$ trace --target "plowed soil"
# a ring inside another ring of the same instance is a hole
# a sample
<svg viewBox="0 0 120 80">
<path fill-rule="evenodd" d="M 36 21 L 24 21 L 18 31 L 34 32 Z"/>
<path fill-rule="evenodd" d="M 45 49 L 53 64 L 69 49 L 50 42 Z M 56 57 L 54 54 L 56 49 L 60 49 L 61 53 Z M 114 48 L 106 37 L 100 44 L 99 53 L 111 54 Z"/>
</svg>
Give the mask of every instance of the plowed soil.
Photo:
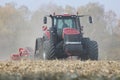
<svg viewBox="0 0 120 80">
<path fill-rule="evenodd" d="M 28 60 L 23 60 L 19 61 L 1 61 L 0 64 L 0 80 L 120 80 L 120 62 L 118 61 L 88 61 L 70 60 L 58 60 L 46 61 L 38 60 L 34 61 Z"/>
</svg>

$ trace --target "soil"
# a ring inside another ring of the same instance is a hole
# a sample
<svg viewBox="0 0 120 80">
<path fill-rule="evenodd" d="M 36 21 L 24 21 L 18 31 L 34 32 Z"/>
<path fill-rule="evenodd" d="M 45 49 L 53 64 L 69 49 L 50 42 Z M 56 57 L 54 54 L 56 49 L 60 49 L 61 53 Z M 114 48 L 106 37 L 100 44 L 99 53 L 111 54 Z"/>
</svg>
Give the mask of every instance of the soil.
<svg viewBox="0 0 120 80">
<path fill-rule="evenodd" d="M 120 80 L 120 62 L 118 61 L 89 61 L 71 60 L 54 60 L 48 61 L 38 60 L 32 61 L 34 60 L 23 60 L 19 61 L 1 61 L 0 64 L 0 80 Z"/>
</svg>

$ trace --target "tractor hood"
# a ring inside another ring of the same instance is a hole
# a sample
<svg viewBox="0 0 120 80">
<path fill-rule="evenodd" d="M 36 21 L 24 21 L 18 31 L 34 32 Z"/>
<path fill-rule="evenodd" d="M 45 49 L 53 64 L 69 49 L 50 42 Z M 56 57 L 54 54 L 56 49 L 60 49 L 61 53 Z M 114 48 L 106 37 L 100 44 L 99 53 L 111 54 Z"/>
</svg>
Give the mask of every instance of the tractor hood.
<svg viewBox="0 0 120 80">
<path fill-rule="evenodd" d="M 73 28 L 65 28 L 63 29 L 63 33 L 62 37 L 64 38 L 64 35 L 74 35 L 79 34 L 81 33 L 77 30 Z"/>
</svg>

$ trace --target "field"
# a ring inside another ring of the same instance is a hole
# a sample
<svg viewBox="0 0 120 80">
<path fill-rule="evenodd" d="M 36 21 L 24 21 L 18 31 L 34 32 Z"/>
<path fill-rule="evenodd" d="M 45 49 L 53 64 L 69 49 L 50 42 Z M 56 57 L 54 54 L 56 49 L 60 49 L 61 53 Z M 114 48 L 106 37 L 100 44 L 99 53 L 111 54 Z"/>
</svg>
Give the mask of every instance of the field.
<svg viewBox="0 0 120 80">
<path fill-rule="evenodd" d="M 118 61 L 88 61 L 70 60 L 58 60 L 46 61 L 38 60 L 34 61 L 28 60 L 23 60 L 19 61 L 1 61 L 0 64 L 0 80 L 120 80 L 120 62 Z"/>
</svg>

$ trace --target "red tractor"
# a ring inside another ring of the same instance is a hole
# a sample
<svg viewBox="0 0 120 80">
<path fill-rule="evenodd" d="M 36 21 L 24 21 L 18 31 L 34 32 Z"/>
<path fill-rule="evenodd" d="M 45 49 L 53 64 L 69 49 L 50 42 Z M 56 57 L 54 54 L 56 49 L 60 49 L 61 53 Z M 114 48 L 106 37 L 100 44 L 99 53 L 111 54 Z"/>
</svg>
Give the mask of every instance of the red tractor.
<svg viewBox="0 0 120 80">
<path fill-rule="evenodd" d="M 43 26 L 43 28 L 44 34 L 42 38 L 38 38 L 36 39 L 35 52 L 35 58 L 45 59 L 45 60 L 62 59 L 67 58 L 71 56 L 78 56 L 76 57 L 82 60 L 89 60 L 87 59 L 94 60 L 98 60 L 98 46 L 97 42 L 89 39 L 90 38 L 83 37 L 83 33 L 82 32 L 83 28 L 80 23 L 80 18 L 83 17 L 87 16 L 89 18 L 89 22 L 92 23 L 92 17 L 87 15 L 72 15 L 68 14 L 60 15 L 55 15 L 55 14 L 53 15 L 45 16 L 43 22 L 44 20 L 44 24 L 47 24 L 47 17 L 50 17 L 52 21 L 51 27 L 48 30 L 47 26 Z"/>
</svg>

